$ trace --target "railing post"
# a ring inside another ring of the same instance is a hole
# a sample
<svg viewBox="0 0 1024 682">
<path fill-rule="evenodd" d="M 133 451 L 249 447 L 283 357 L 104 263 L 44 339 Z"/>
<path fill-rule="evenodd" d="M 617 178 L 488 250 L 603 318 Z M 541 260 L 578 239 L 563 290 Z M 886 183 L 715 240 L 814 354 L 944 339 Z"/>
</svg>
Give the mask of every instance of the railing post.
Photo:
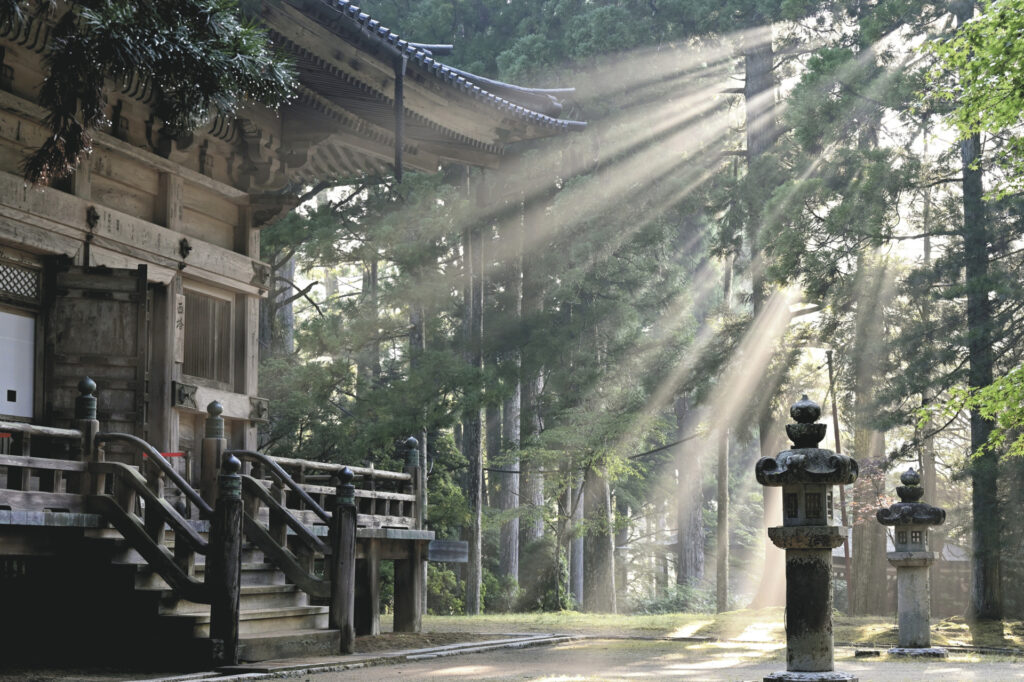
<svg viewBox="0 0 1024 682">
<path fill-rule="evenodd" d="M 217 401 L 212 401 L 207 408 L 208 416 L 205 423 L 205 436 L 202 442 L 201 457 L 201 470 L 200 493 L 202 497 L 211 507 L 215 504 L 218 493 L 218 469 L 220 465 L 222 454 L 227 447 L 227 441 L 225 435 L 222 405 Z"/>
<path fill-rule="evenodd" d="M 218 494 L 211 524 L 205 581 L 211 597 L 211 613 L 210 628 L 212 662 L 218 665 L 233 665 L 238 663 L 239 612 L 241 569 L 242 523 L 241 477 L 241 462 L 232 455 L 224 459 L 221 471 L 217 478 Z"/>
<path fill-rule="evenodd" d="M 353 481 L 354 473 L 346 466 L 340 473 L 340 480 L 336 487 L 335 503 L 332 511 L 331 544 L 332 551 L 330 576 L 331 586 L 330 609 L 330 627 L 340 630 L 340 651 L 344 654 L 353 654 L 355 637 L 354 618 L 356 546 L 356 513 Z"/>
<path fill-rule="evenodd" d="M 95 440 L 99 429 L 99 422 L 97 418 L 97 400 L 94 394 L 97 387 L 95 382 L 90 377 L 84 377 L 78 384 L 79 395 L 75 400 L 75 420 L 76 428 L 82 432 L 81 453 L 81 460 L 87 463 L 100 462 L 103 458 L 102 450 L 97 447 Z M 82 474 L 81 493 L 88 495 L 105 493 L 105 475 L 90 473 Z"/>
<path fill-rule="evenodd" d="M 164 528 L 165 522 L 160 510 L 147 504 L 144 521 L 147 534 L 158 544 L 163 544 L 165 536 Z M 148 457 L 146 467 L 145 475 L 148 486 L 159 498 L 164 498 L 164 475 L 162 471 L 152 459 Z M 176 538 L 176 546 L 178 538 Z"/>
<path fill-rule="evenodd" d="M 405 472 L 411 475 L 411 492 L 415 497 L 415 515 L 417 529 L 423 528 L 425 518 L 424 513 L 425 499 L 421 484 L 420 469 L 420 454 L 418 440 L 414 437 L 410 437 L 405 441 L 406 451 L 406 459 Z"/>
<path fill-rule="evenodd" d="M 394 562 L 395 569 L 394 620 L 393 631 L 398 632 L 420 632 L 423 606 L 422 596 L 424 581 L 422 547 L 419 541 L 403 543 L 408 547 L 408 557 Z M 419 484 L 420 476 L 420 460 L 418 442 L 413 436 L 405 441 L 407 453 L 405 472 L 411 475 L 411 491 L 416 500 L 415 516 L 417 529 L 422 529 L 424 520 L 423 509 L 423 492 Z"/>
</svg>

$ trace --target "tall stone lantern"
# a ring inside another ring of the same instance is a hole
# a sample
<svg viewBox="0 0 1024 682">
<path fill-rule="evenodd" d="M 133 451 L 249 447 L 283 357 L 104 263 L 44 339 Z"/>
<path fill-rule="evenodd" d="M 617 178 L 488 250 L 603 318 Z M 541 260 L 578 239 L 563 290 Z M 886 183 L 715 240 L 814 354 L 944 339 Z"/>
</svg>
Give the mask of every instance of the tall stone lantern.
<svg viewBox="0 0 1024 682">
<path fill-rule="evenodd" d="M 773 543 L 786 551 L 786 607 L 787 671 L 770 674 L 763 680 L 780 681 L 840 680 L 856 682 L 856 678 L 848 674 L 834 671 L 834 652 L 832 614 L 833 592 L 832 549 L 843 543 L 844 530 L 836 525 L 832 511 L 832 486 L 852 484 L 858 476 L 858 464 L 852 458 L 816 446 L 825 437 L 826 425 L 815 423 L 821 414 L 820 406 L 804 395 L 789 411 L 796 423 L 785 426 L 793 446 L 773 457 L 761 458 L 756 464 L 756 478 L 761 485 L 782 487 L 783 509 L 783 525 L 769 528 L 768 534 Z"/>
<path fill-rule="evenodd" d="M 920 486 L 920 475 L 912 467 L 900 476 L 901 485 L 896 490 L 901 501 L 877 511 L 876 517 L 879 522 L 894 529 L 894 551 L 887 554 L 888 561 L 897 568 L 897 601 L 899 636 L 899 645 L 889 650 L 889 654 L 919 656 L 946 657 L 946 649 L 930 646 L 930 601 L 929 566 L 934 562 L 934 555 L 929 548 L 929 527 L 944 523 L 946 514 L 945 510 L 920 501 L 925 491 Z"/>
</svg>

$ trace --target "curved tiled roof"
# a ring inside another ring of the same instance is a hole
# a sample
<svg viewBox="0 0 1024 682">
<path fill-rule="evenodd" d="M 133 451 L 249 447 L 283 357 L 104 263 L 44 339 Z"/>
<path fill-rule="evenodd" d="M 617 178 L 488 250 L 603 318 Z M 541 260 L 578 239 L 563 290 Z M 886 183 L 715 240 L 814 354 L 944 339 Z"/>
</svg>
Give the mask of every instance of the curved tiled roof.
<svg viewBox="0 0 1024 682">
<path fill-rule="evenodd" d="M 356 37 L 367 43 L 367 48 L 387 51 L 396 57 L 405 57 L 407 65 L 467 94 L 505 114 L 541 127 L 567 131 L 577 131 L 587 127 L 585 122 L 560 119 L 556 117 L 561 110 L 561 103 L 552 95 L 572 90 L 546 90 L 525 88 L 473 75 L 442 63 L 434 58 L 428 46 L 407 41 L 362 11 L 348 0 L 316 0 L 316 4 L 333 10 L 334 20 L 325 25 L 343 35 Z M 503 96 L 491 91 L 498 90 Z"/>
</svg>

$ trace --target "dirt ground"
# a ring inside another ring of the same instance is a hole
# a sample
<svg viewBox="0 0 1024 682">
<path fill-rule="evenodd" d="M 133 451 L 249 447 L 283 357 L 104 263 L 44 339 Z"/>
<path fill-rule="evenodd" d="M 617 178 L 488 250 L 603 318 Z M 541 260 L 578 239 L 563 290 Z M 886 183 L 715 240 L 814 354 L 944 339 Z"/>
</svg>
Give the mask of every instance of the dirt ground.
<svg viewBox="0 0 1024 682">
<path fill-rule="evenodd" d="M 765 675 L 785 669 L 783 616 L 781 608 L 755 612 L 732 612 L 715 616 L 696 614 L 634 616 L 563 613 L 473 616 L 425 616 L 423 634 L 391 633 L 390 617 L 382 617 L 383 637 L 357 639 L 357 650 L 362 653 L 417 649 L 455 643 L 504 638 L 514 633 L 559 633 L 585 635 L 590 639 L 565 644 L 502 650 L 362 668 L 340 673 L 292 673 L 288 676 L 312 682 L 398 680 L 539 680 L 543 681 L 665 679 L 698 680 L 761 680 Z M 887 647 L 896 643 L 896 630 L 892 619 L 837 619 L 836 623 L 836 642 L 849 644 L 836 650 L 836 670 L 857 675 L 861 681 L 972 680 L 1024 680 L 1024 657 L 1019 647 L 1024 638 L 1024 626 L 1018 621 L 997 626 L 998 632 L 976 632 L 959 622 L 944 622 L 933 625 L 933 643 L 949 646 L 1009 646 L 1017 650 L 1012 656 L 955 652 L 945 661 L 912 662 L 900 659 L 854 659 L 854 647 Z M 0 663 L 0 682 L 55 682 L 59 680 L 101 682 L 158 677 L 160 670 L 134 671 L 117 670 L 115 665 L 80 668 L 10 670 Z"/>
<path fill-rule="evenodd" d="M 746 644 L 594 639 L 559 645 L 517 650 L 503 650 L 333 673 L 303 675 L 301 679 L 311 682 L 369 682 L 403 680 L 535 680 L 549 682 L 577 680 L 624 680 L 663 679 L 733 681 L 761 680 L 765 675 L 785 669 L 784 646 L 776 644 Z M 901 682 L 947 680 L 955 681 L 982 680 L 989 682 L 1024 679 L 1024 659 L 980 657 L 976 655 L 953 656 L 945 661 L 915 662 L 887 659 L 874 660 L 854 659 L 852 648 L 837 652 L 836 670 L 856 675 L 861 682 Z"/>
</svg>

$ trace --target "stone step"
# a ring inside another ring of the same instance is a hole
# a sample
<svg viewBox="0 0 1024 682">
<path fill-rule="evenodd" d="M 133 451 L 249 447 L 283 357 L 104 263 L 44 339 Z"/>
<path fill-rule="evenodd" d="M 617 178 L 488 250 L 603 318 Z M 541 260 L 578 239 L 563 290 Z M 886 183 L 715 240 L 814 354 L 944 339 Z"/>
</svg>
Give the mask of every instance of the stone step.
<svg viewBox="0 0 1024 682">
<path fill-rule="evenodd" d="M 322 606 L 296 606 L 294 607 L 244 610 L 240 612 L 239 623 L 239 636 L 244 636 L 276 632 L 283 633 L 301 630 L 312 630 L 327 629 L 329 608 Z M 162 617 L 171 622 L 179 620 L 191 623 L 193 636 L 199 638 L 209 638 L 210 615 L 208 611 L 204 613 L 188 614 L 168 614 Z"/>
<path fill-rule="evenodd" d="M 241 586 L 240 603 L 241 610 L 257 610 L 261 609 L 309 606 L 309 596 L 294 585 L 285 584 L 283 585 L 245 585 Z M 165 590 L 161 595 L 160 615 L 191 615 L 208 614 L 210 605 L 175 598 L 172 590 Z"/>
<path fill-rule="evenodd" d="M 101 551 L 105 552 L 111 564 L 118 565 L 146 566 L 147 562 L 137 550 L 133 548 L 118 534 L 116 538 L 109 536 L 102 541 L 102 547 Z M 246 564 L 264 564 L 264 553 L 252 546 L 245 546 L 242 550 L 242 561 Z M 204 565 L 206 560 L 205 555 L 196 553 L 194 557 L 194 562 L 197 567 Z M 173 553 L 174 546 L 173 542 L 163 544 Z"/>
<path fill-rule="evenodd" d="M 273 564 L 262 562 L 242 562 L 241 585 L 281 585 L 287 582 L 284 573 Z M 202 580 L 205 574 L 205 564 L 196 564 L 195 569 L 195 576 L 197 580 Z"/>
<path fill-rule="evenodd" d="M 239 637 L 239 660 L 245 662 L 250 662 L 301 656 L 308 657 L 338 655 L 340 647 L 340 634 L 339 630 L 321 629 L 302 629 L 282 632 L 274 631 Z"/>
<path fill-rule="evenodd" d="M 156 591 L 160 592 L 170 590 L 170 585 L 160 576 L 152 570 L 145 568 L 140 568 L 135 572 L 134 581 L 134 589 L 137 591 Z"/>
<path fill-rule="evenodd" d="M 283 586 L 287 584 L 286 576 L 272 564 L 261 562 L 246 562 L 241 565 L 242 571 L 241 580 L 242 586 L 255 585 L 264 585 Z M 168 583 L 156 573 L 143 565 L 139 565 L 134 578 L 134 589 L 141 591 L 167 591 L 171 589 Z M 204 580 L 205 570 L 205 564 L 196 564 L 193 578 L 200 581 Z"/>
</svg>

